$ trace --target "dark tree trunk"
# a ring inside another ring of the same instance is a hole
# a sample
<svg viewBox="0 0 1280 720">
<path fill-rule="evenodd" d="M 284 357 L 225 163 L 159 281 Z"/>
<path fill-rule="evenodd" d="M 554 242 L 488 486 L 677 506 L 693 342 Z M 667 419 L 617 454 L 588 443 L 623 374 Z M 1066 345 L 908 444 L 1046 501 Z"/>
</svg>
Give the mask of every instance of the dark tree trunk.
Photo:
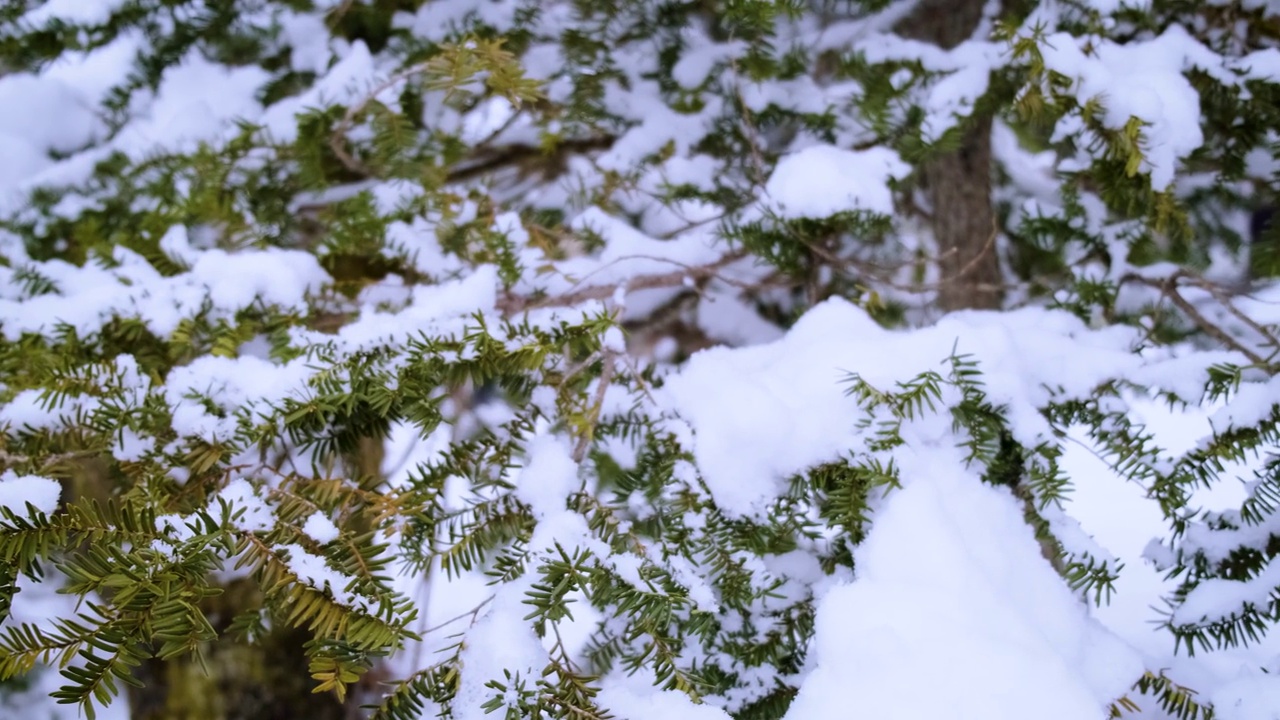
<svg viewBox="0 0 1280 720">
<path fill-rule="evenodd" d="M 189 656 L 165 661 L 154 659 L 146 661 L 134 674 L 145 683 L 144 688 L 129 688 L 130 712 L 132 720 L 292 720 L 299 717 L 308 720 L 344 720 L 348 712 L 330 693 L 315 694 L 303 645 L 312 636 L 306 630 L 276 627 L 255 645 L 244 644 L 225 636 L 203 647 L 204 665 Z M 241 579 L 231 582 L 223 595 L 211 599 L 204 609 L 219 631 L 236 614 L 259 604 L 261 599 L 251 580 Z"/>
<path fill-rule="evenodd" d="M 936 155 L 925 162 L 920 169 L 920 177 L 933 208 L 932 225 L 939 248 L 938 264 L 940 273 L 939 306 L 945 311 L 970 308 L 987 309 L 1000 308 L 1003 299 L 1002 278 L 995 242 L 995 223 L 991 200 L 991 116 L 972 117 L 966 124 L 960 145 L 956 150 Z M 921 0 L 915 11 L 899 25 L 898 30 L 904 36 L 935 44 L 949 49 L 970 38 L 981 21 L 984 0 Z"/>
</svg>

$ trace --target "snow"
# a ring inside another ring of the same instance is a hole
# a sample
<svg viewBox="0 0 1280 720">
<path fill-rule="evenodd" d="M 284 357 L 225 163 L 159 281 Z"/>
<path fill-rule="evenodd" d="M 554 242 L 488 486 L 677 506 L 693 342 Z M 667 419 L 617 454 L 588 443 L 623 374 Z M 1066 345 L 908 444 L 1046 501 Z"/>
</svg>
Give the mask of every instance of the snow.
<svg viewBox="0 0 1280 720">
<path fill-rule="evenodd" d="M 1280 706 L 1280 679 L 1273 675 L 1258 674 L 1251 677 L 1245 677 L 1229 683 L 1215 691 L 1209 699 L 1214 707 L 1214 717 L 1224 720 L 1274 720 L 1276 716 L 1276 708 Z"/>
<path fill-rule="evenodd" d="M 893 215 L 893 198 L 887 182 L 904 178 L 911 170 L 892 149 L 878 147 L 857 151 L 846 150 L 827 145 L 816 145 L 787 156 L 780 160 L 766 184 L 765 192 L 779 216 L 787 218 L 824 218 L 845 211 L 864 211 L 884 215 Z"/>
<path fill-rule="evenodd" d="M 290 46 L 290 58 L 292 67 L 297 71 L 321 74 L 327 69 L 331 56 L 329 35 L 322 18 L 312 14 L 295 14 L 281 19 L 282 37 Z"/>
<path fill-rule="evenodd" d="M 236 434 L 239 420 L 234 411 L 256 404 L 277 402 L 289 396 L 305 397 L 305 380 L 313 374 L 304 357 L 282 365 L 251 356 L 235 358 L 204 356 L 187 365 L 176 368 L 170 373 L 164 388 L 166 399 L 174 410 L 173 427 L 180 435 L 197 437 L 212 442 L 229 439 Z M 202 396 L 214 398 L 217 406 L 223 411 L 220 415 L 209 412 L 199 400 Z"/>
<path fill-rule="evenodd" d="M 517 110 L 505 97 L 493 97 L 486 99 L 474 110 L 466 116 L 461 134 L 461 138 L 470 145 L 488 139 L 500 130 L 516 114 Z"/>
<path fill-rule="evenodd" d="M 55 20 L 74 25 L 95 25 L 107 22 L 115 12 L 124 6 L 126 0 L 94 0 L 90 2 L 83 0 L 46 0 L 43 4 L 23 15 L 19 21 L 33 25 L 43 25 Z"/>
<path fill-rule="evenodd" d="M 230 317 L 239 311 L 259 302 L 305 312 L 307 295 L 319 289 L 328 277 L 313 254 L 276 248 L 232 253 L 217 249 L 198 252 L 191 250 L 183 231 L 170 230 L 165 236 L 164 250 L 193 265 L 191 272 L 165 278 L 140 256 L 122 248 L 116 248 L 114 259 L 121 265 L 112 270 L 92 265 L 80 267 L 48 262 L 40 269 L 52 278 L 59 291 L 34 297 L 0 301 L 0 323 L 7 338 L 15 339 L 26 333 L 53 334 L 59 325 L 69 325 L 84 337 L 94 336 L 113 317 L 137 317 L 159 336 L 168 337 L 183 319 L 211 310 L 213 317 Z"/>
<path fill-rule="evenodd" d="M 872 32 L 859 39 L 857 46 L 871 62 L 911 61 L 918 62 L 924 70 L 939 74 L 938 78 L 920 89 L 920 102 L 925 115 L 922 126 L 924 140 L 931 142 L 938 140 L 963 118 L 972 114 L 975 104 L 986 92 L 992 72 L 1008 61 L 1007 48 L 999 43 L 974 39 L 963 42 L 948 50 L 929 43 L 903 39 L 893 34 Z"/>
<path fill-rule="evenodd" d="M 637 277 L 675 272 L 712 264 L 722 259 L 727 250 L 714 233 L 705 228 L 694 228 L 680 235 L 679 242 L 651 237 L 623 220 L 596 207 L 591 207 L 576 216 L 570 223 L 571 229 L 593 233 L 605 239 L 607 246 L 595 257 L 575 257 L 550 263 L 541 263 L 538 274 L 531 273 L 514 286 L 515 292 L 532 294 L 537 290 L 552 295 L 582 292 L 594 287 L 606 287 L 611 289 L 607 296 L 613 296 L 616 288 Z M 627 297 L 627 305 L 634 303 L 635 296 Z"/>
<path fill-rule="evenodd" d="M 1121 130 L 1132 117 L 1143 121 L 1143 170 L 1150 173 L 1154 189 L 1163 190 L 1172 183 L 1179 163 L 1205 142 L 1200 126 L 1200 96 L 1183 73 L 1195 65 L 1208 70 L 1207 63 L 1197 62 L 1204 48 L 1193 41 L 1179 25 L 1173 25 L 1156 39 L 1120 44 L 1108 41 L 1074 37 L 1066 33 L 1051 34 L 1041 46 L 1046 67 L 1074 80 L 1073 91 L 1082 103 L 1092 99 L 1101 100 L 1105 110 L 1102 121 L 1110 129 Z M 1087 42 L 1092 51 L 1088 55 L 1083 48 Z"/>
<path fill-rule="evenodd" d="M 1246 580 L 1209 579 L 1202 582 L 1193 589 L 1173 614 L 1171 621 L 1174 625 L 1207 624 L 1231 617 L 1243 607 L 1265 607 L 1275 589 L 1280 586 L 1280 562 L 1271 561 L 1257 575 Z"/>
<path fill-rule="evenodd" d="M 0 477 L 0 507 L 20 518 L 31 517 L 28 505 L 38 513 L 48 516 L 53 514 L 57 508 L 62 486 L 56 481 L 48 478 L 32 475 L 19 475 L 11 470 L 6 470 Z"/>
<path fill-rule="evenodd" d="M 43 150 L 52 150 L 67 153 L 89 143 L 103 129 L 92 108 L 74 88 L 61 81 L 20 73 L 0 78 L 0 101 L 8 107 L 23 108 L 22 112 L 7 113 L 0 117 L 0 133 L 24 139 Z"/>
<path fill-rule="evenodd" d="M 1138 654 L 1088 616 L 1087 608 L 1068 591 L 1044 559 L 1011 494 L 991 488 L 963 471 L 959 453 L 933 450 L 903 472 L 905 488 L 878 509 L 872 532 L 855 553 L 857 580 L 829 592 L 819 603 L 814 651 L 816 667 L 803 684 L 786 718 L 812 720 L 847 717 L 849 697 L 856 698 L 861 712 L 880 717 L 985 719 L 1024 718 L 1028 707 L 1037 707 L 1037 716 L 1051 719 L 1106 718 L 1106 706 L 1125 693 L 1144 667 Z"/>
<path fill-rule="evenodd" d="M 459 280 L 443 282 L 437 285 L 420 285 L 412 288 L 409 301 L 404 307 L 394 311 L 388 311 L 369 306 L 364 307 L 358 319 L 342 328 L 338 334 L 338 341 L 351 348 L 365 348 L 377 345 L 402 343 L 424 331 L 435 330 L 442 331 L 462 329 L 465 318 L 474 313 L 491 310 L 496 302 L 497 270 L 493 265 L 476 268 L 468 275 Z"/>
<path fill-rule="evenodd" d="M 4 198 L 25 180 L 52 165 L 51 152 L 68 153 L 87 145 L 105 131 L 103 125 L 84 96 L 69 84 L 53 78 L 39 78 L 29 74 L 20 73 L 0 77 L 0 107 L 22 108 L 21 112 L 8 112 L 0 116 L 0 155 L 6 159 L 0 166 L 0 199 Z"/>
<path fill-rule="evenodd" d="M 693 89 L 702 84 L 718 63 L 742 55 L 747 48 L 747 44 L 739 41 L 721 44 L 715 43 L 704 43 L 701 38 L 691 33 L 691 42 L 698 42 L 695 46 L 688 49 L 672 69 L 672 77 L 684 88 Z"/>
<path fill-rule="evenodd" d="M 373 58 L 363 41 L 356 41 L 346 55 L 329 67 L 327 72 L 309 89 L 303 93 L 277 102 L 263 112 L 259 121 L 266 129 L 270 136 L 280 142 L 292 142 L 297 136 L 296 115 L 308 110 L 348 102 L 353 98 L 360 96 L 374 86 L 378 78 Z"/>
<path fill-rule="evenodd" d="M 676 717 L 685 720 L 728 720 L 731 716 L 719 708 L 706 704 L 695 704 L 689 696 L 681 692 L 668 690 L 655 692 L 653 678 L 615 673 L 602 679 L 602 687 L 597 698 L 601 704 L 614 710 L 613 715 L 621 720 L 671 720 Z"/>
<path fill-rule="evenodd" d="M 305 534 L 320 544 L 327 544 L 337 539 L 340 534 L 339 528 L 324 514 L 320 512 L 309 515 L 302 528 Z"/>
<path fill-rule="evenodd" d="M 187 152 L 195 149 L 200 142 L 215 140 L 239 118 L 253 118 L 261 113 L 261 107 L 253 96 L 271 77 L 262 67 L 250 66 L 230 69 L 193 53 L 180 64 L 172 67 L 165 72 L 154 100 L 140 118 L 114 139 L 113 145 L 136 159 L 160 152 Z"/>
<path fill-rule="evenodd" d="M 274 527 L 275 521 L 273 512 L 250 482 L 243 478 L 235 478 L 218 492 L 211 507 L 216 508 L 221 505 L 226 508 L 234 527 L 244 532 L 264 532 Z"/>
<path fill-rule="evenodd" d="M 848 373 L 856 372 L 873 385 L 885 389 L 938 366 L 953 351 L 974 354 L 983 369 L 991 398 L 1008 408 L 1019 440 L 1034 448 L 1052 432 L 1035 408 L 1049 398 L 1048 386 L 1058 386 L 1060 398 L 1086 396 L 1100 381 L 1140 364 L 1128 350 L 1135 336 L 1123 330 L 1089 331 L 1068 315 L 1029 309 L 994 315 L 953 316 L 933 327 L 905 334 L 882 330 L 863 309 L 835 298 L 811 310 L 778 342 L 738 349 L 716 348 L 697 353 L 680 372 L 669 377 L 661 393 L 671 408 L 690 422 L 695 436 L 692 449 L 704 479 L 722 509 L 734 515 L 757 516 L 778 493 L 789 475 L 810 466 L 838 459 L 842 453 L 859 448 L 861 443 L 856 404 L 838 391 Z M 1070 350 L 1083 345 L 1091 348 L 1086 354 Z"/>
<path fill-rule="evenodd" d="M 284 555 L 284 561 L 292 572 L 304 583 L 329 595 L 337 603 L 360 610 L 367 610 L 367 604 L 359 597 L 347 589 L 352 580 L 329 566 L 323 557 L 310 553 L 298 544 L 291 543 L 277 547 Z"/>
<path fill-rule="evenodd" d="M 505 584 L 498 592 L 485 616 L 467 632 L 466 646 L 461 654 L 462 680 L 458 689 L 455 716 L 460 720 L 483 720 L 490 715 L 480 708 L 490 697 L 501 693 L 485 686 L 489 681 L 494 680 L 510 684 L 504 673 L 518 675 L 531 685 L 548 663 L 548 655 L 529 623 L 521 619 L 528 613 L 528 606 L 524 604 L 524 593 L 530 580 Z"/>
</svg>

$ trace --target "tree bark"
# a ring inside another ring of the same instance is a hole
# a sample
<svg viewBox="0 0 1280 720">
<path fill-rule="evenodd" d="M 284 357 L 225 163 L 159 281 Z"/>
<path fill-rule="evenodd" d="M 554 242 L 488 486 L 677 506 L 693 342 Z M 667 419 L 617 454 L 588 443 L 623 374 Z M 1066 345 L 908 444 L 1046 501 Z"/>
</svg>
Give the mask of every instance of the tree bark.
<svg viewBox="0 0 1280 720">
<path fill-rule="evenodd" d="M 1003 279 L 995 242 L 996 222 L 991 200 L 991 146 L 992 116 L 978 111 L 965 123 L 959 148 L 932 157 L 921 165 L 919 176 L 932 206 L 932 226 L 939 249 L 939 285 L 938 306 L 945 312 L 964 309 L 999 309 L 1003 301 Z M 901 35 L 951 49 L 971 37 L 981 21 L 986 0 L 923 0 L 897 28 Z M 1023 483 L 1026 465 L 1012 440 L 1002 439 L 1002 453 L 1010 464 L 1000 471 L 1009 475 L 1004 481 L 1023 502 L 1025 515 L 1035 531 L 1043 556 L 1060 575 L 1065 570 L 1060 547 L 1036 509 L 1034 499 Z"/>
<path fill-rule="evenodd" d="M 919 176 L 933 209 L 931 223 L 938 246 L 939 286 L 938 304 L 943 311 L 1000 308 L 1003 298 L 1002 275 L 995 243 L 995 224 L 991 198 L 991 140 L 992 120 L 989 114 L 969 118 L 960 145 L 956 150 L 935 155 L 921 165 Z M 921 0 L 915 11 L 900 23 L 897 29 L 904 36 L 950 49 L 970 38 L 982 19 L 984 0 Z"/>
<path fill-rule="evenodd" d="M 357 708 L 361 700 L 349 696 L 344 707 L 331 693 L 315 694 L 303 646 L 312 635 L 305 630 L 280 626 L 274 628 L 256 644 L 249 645 L 225 636 L 201 648 L 206 662 L 203 666 L 193 658 L 182 657 L 164 661 L 150 658 L 137 669 L 134 675 L 145 683 L 143 688 L 129 688 L 130 716 L 132 720 L 292 720 L 297 717 L 312 720 L 344 720 L 351 709 Z M 221 633 L 235 614 L 260 604 L 261 598 L 253 582 L 245 578 L 231 581 L 223 594 L 207 601 L 204 610 Z"/>
</svg>

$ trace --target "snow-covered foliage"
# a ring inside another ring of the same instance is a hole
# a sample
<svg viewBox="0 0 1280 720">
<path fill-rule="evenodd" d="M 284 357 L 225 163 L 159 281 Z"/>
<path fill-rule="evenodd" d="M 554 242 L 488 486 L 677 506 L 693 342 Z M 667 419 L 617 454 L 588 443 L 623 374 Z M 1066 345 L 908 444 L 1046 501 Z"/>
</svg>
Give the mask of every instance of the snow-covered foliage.
<svg viewBox="0 0 1280 720">
<path fill-rule="evenodd" d="M 965 41 L 937 44 L 900 31 L 920 2 L 577 0 L 14 0 L 0 15 L 0 519 L 0 679 L 35 677 L 0 701 L 30 705 L 42 692 L 89 712 L 124 712 L 120 691 L 153 658 L 177 664 L 227 638 L 252 643 L 279 628 L 302 627 L 315 689 L 374 704 L 373 717 L 799 718 L 1275 718 L 1280 650 L 1267 634 L 1280 616 L 1280 489 L 1276 290 L 1258 282 L 1246 298 L 1226 289 L 1269 259 L 1242 246 L 1253 204 L 1270 198 L 1280 130 L 1280 5 L 1266 0 L 989 2 Z M 991 118 L 992 250 L 1000 257 L 1005 311 L 938 311 L 940 248 L 919 168 L 956 147 L 978 118 Z M 243 580 L 257 592 L 231 616 L 211 599 Z M 1119 527 L 1141 542 L 1110 542 Z"/>
</svg>

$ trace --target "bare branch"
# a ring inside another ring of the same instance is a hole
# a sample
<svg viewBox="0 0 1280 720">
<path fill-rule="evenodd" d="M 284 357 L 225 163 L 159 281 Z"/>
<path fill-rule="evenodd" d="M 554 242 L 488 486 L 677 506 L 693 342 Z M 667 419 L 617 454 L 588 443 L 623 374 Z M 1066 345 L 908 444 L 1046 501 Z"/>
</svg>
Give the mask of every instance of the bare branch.
<svg viewBox="0 0 1280 720">
<path fill-rule="evenodd" d="M 1220 327 L 1206 318 L 1196 307 L 1178 292 L 1178 281 L 1189 276 L 1181 270 L 1163 279 L 1148 278 L 1131 272 L 1121 278 L 1121 284 L 1133 282 L 1157 289 L 1190 319 L 1198 327 L 1208 335 L 1224 345 L 1243 354 L 1252 362 L 1260 366 L 1267 366 L 1267 360 L 1234 338 Z"/>
<path fill-rule="evenodd" d="M 624 284 L 628 291 L 682 286 L 689 280 L 699 280 L 718 276 L 718 270 L 746 256 L 744 251 L 734 251 L 712 263 L 700 266 L 688 266 L 673 272 L 631 278 L 617 283 L 596 285 L 559 295 L 539 298 L 532 298 L 508 293 L 499 299 L 497 305 L 499 310 L 508 315 L 545 307 L 569 307 L 594 300 L 602 300 L 610 297 Z"/>
</svg>

